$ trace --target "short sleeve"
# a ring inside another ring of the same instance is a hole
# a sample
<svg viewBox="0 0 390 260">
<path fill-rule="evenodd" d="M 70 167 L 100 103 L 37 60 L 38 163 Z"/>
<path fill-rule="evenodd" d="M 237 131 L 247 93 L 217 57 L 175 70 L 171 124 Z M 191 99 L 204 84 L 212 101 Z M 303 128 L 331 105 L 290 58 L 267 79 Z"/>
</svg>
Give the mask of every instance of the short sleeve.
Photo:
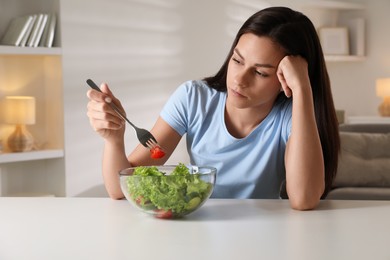
<svg viewBox="0 0 390 260">
<path fill-rule="evenodd" d="M 192 82 L 188 81 L 179 86 L 174 93 L 173 93 L 164 106 L 160 114 L 163 120 L 167 122 L 173 129 L 181 135 L 183 135 L 187 132 L 188 120 L 188 91 L 190 83 Z"/>
</svg>

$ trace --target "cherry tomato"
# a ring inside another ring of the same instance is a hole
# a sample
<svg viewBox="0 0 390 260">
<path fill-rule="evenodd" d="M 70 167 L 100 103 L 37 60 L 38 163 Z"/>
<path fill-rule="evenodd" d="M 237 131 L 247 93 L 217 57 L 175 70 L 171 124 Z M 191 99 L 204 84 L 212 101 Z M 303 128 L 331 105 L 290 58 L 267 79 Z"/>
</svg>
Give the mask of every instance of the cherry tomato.
<svg viewBox="0 0 390 260">
<path fill-rule="evenodd" d="M 136 198 L 135 202 L 139 205 L 144 201 L 144 197 L 142 196 L 140 196 Z"/>
<path fill-rule="evenodd" d="M 165 152 L 163 150 L 160 146 L 156 146 L 151 149 L 150 150 L 151 158 L 156 159 L 157 159 L 161 158 L 165 156 Z"/>
<path fill-rule="evenodd" d="M 157 213 L 156 216 L 158 218 L 166 219 L 170 219 L 174 217 L 173 216 L 172 210 L 170 210 L 158 209 L 154 211 Z"/>
</svg>

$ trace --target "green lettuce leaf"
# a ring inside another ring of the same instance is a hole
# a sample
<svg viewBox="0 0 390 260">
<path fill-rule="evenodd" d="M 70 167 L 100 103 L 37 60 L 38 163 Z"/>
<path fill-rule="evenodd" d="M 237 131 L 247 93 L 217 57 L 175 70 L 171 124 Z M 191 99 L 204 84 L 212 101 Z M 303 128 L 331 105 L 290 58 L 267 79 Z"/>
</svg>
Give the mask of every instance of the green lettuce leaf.
<svg viewBox="0 0 390 260">
<path fill-rule="evenodd" d="M 212 189 L 212 184 L 206 182 L 200 179 L 199 175 L 190 173 L 189 169 L 183 164 L 179 164 L 170 175 L 166 175 L 158 170 L 157 167 L 145 167 L 141 166 L 136 168 L 132 176 L 129 176 L 127 180 L 129 195 L 142 207 L 149 209 L 154 206 L 157 209 L 172 210 L 173 213 L 180 214 L 194 209 L 208 196 Z"/>
</svg>

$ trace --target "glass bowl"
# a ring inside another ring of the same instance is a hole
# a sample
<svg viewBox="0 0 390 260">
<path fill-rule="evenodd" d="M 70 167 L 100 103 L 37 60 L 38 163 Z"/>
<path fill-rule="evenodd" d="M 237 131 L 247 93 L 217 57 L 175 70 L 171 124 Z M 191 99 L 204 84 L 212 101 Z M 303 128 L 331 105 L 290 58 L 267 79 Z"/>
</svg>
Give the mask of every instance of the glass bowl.
<svg viewBox="0 0 390 260">
<path fill-rule="evenodd" d="M 121 188 L 127 200 L 138 209 L 155 217 L 168 219 L 175 218 L 179 218 L 189 214 L 197 210 L 205 203 L 212 193 L 214 188 L 216 177 L 216 168 L 205 166 L 188 166 L 182 165 L 146 166 L 127 168 L 120 171 L 119 175 Z M 182 170 L 178 175 L 178 167 Z M 151 171 L 157 175 L 149 175 Z"/>
</svg>

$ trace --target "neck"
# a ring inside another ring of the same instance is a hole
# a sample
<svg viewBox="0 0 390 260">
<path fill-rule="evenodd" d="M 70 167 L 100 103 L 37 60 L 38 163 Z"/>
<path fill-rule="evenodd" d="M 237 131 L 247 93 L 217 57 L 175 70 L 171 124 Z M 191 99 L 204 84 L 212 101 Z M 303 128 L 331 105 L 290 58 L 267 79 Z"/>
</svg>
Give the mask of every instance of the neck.
<svg viewBox="0 0 390 260">
<path fill-rule="evenodd" d="M 264 109 L 258 108 L 238 108 L 226 105 L 225 110 L 225 123 L 228 130 L 231 135 L 237 138 L 243 138 L 250 134 L 264 119 L 268 115 L 272 108 L 272 107 Z"/>
</svg>

